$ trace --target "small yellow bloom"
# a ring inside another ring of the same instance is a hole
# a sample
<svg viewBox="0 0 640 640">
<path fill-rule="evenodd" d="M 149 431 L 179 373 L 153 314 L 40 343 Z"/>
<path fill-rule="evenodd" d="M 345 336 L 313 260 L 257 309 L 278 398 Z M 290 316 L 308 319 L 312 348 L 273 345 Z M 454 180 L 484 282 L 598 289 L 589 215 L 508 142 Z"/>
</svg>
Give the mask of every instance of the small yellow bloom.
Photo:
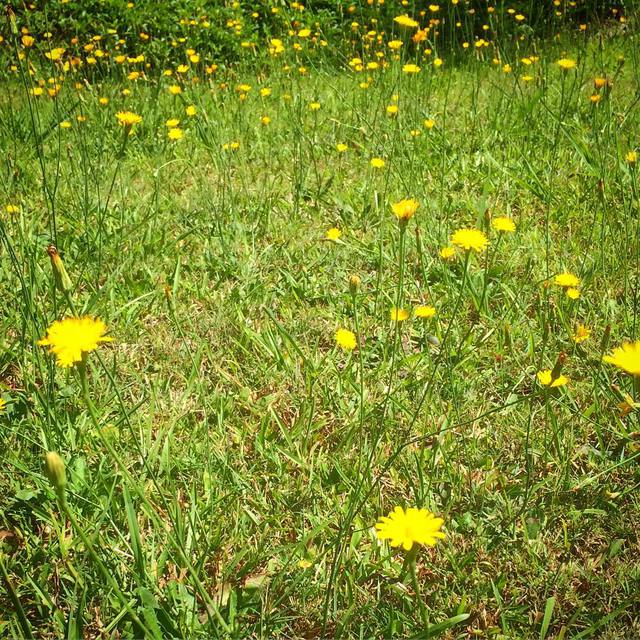
<svg viewBox="0 0 640 640">
<path fill-rule="evenodd" d="M 0 414 L 3 414 L 5 411 L 6 405 L 7 403 L 5 399 L 0 398 Z"/>
<path fill-rule="evenodd" d="M 556 275 L 554 279 L 554 284 L 564 288 L 577 288 L 580 286 L 581 282 L 579 278 L 573 274 L 569 272 L 563 272 Z"/>
<path fill-rule="evenodd" d="M 635 164 L 637 161 L 637 152 L 635 151 L 630 151 L 626 154 L 625 158 L 628 164 Z"/>
<path fill-rule="evenodd" d="M 168 139 L 175 141 L 182 139 L 184 134 L 182 129 L 181 129 L 177 127 L 172 127 L 174 128 L 170 128 L 167 134 Z"/>
<path fill-rule="evenodd" d="M 340 229 L 335 227 L 332 227 L 326 231 L 325 238 L 326 239 L 331 241 L 335 241 L 339 239 L 342 235 L 342 233 Z"/>
<path fill-rule="evenodd" d="M 313 102 L 309 104 L 309 109 L 312 111 L 318 111 L 321 107 L 320 103 L 318 102 Z"/>
<path fill-rule="evenodd" d="M 172 119 L 168 119 L 165 123 L 166 128 L 173 128 L 178 126 L 180 122 L 179 119 L 175 118 L 170 118 Z"/>
<path fill-rule="evenodd" d="M 440 257 L 445 260 L 449 260 L 455 257 L 456 251 L 455 253 L 455 248 L 451 246 L 447 246 L 442 248 L 441 248 L 439 252 Z"/>
<path fill-rule="evenodd" d="M 491 225 L 495 230 L 505 232 L 514 232 L 516 227 L 512 219 L 505 216 L 501 216 L 492 219 Z"/>
<path fill-rule="evenodd" d="M 378 539 L 383 540 L 389 540 L 392 547 L 402 546 L 405 551 L 411 550 L 414 544 L 430 546 L 434 546 L 438 539 L 444 539 L 445 535 L 441 530 L 443 519 L 437 517 L 427 509 L 408 508 L 406 511 L 401 507 L 397 505 L 387 517 L 381 517 L 375 526 Z"/>
<path fill-rule="evenodd" d="M 186 107 L 185 112 L 188 117 L 193 117 L 197 114 L 197 110 L 195 106 L 194 105 L 190 105 Z"/>
<path fill-rule="evenodd" d="M 19 212 L 20 210 L 19 206 L 11 204 L 7 204 L 6 206 L 5 204 L 5 209 L 6 213 L 10 214 L 14 214 Z"/>
<path fill-rule="evenodd" d="M 399 220 L 409 220 L 415 213 L 420 206 L 418 201 L 414 199 L 403 199 L 391 205 L 392 210 Z"/>
<path fill-rule="evenodd" d="M 415 317 L 419 318 L 424 319 L 432 318 L 436 313 L 435 307 L 424 305 L 420 305 L 415 307 L 414 312 Z"/>
<path fill-rule="evenodd" d="M 182 88 L 178 85 L 172 85 L 168 87 L 168 90 L 171 95 L 177 95 L 182 93 Z"/>
<path fill-rule="evenodd" d="M 418 65 L 410 63 L 409 64 L 405 64 L 402 69 L 404 73 L 409 74 L 415 74 L 420 73 L 421 69 Z"/>
<path fill-rule="evenodd" d="M 566 294 L 570 299 L 575 300 L 579 298 L 580 297 L 580 293 L 579 289 L 578 289 L 571 287 L 566 289 Z"/>
<path fill-rule="evenodd" d="M 143 120 L 141 116 L 130 111 L 121 111 L 116 113 L 116 117 L 119 123 L 126 128 L 131 128 L 133 125 L 138 124 Z"/>
<path fill-rule="evenodd" d="M 81 362 L 86 354 L 98 348 L 99 344 L 103 342 L 109 342 L 114 339 L 104 335 L 107 329 L 105 324 L 101 320 L 87 316 L 83 317 L 69 317 L 59 321 L 55 321 L 48 329 L 46 337 L 37 342 L 39 346 L 48 346 L 51 353 L 55 354 L 58 365 L 65 368 Z"/>
<path fill-rule="evenodd" d="M 409 317 L 409 312 L 405 309 L 400 308 L 392 307 L 390 311 L 390 319 L 395 322 L 401 322 L 407 320 Z"/>
<path fill-rule="evenodd" d="M 336 145 L 336 149 L 339 153 L 343 153 L 347 151 L 348 149 L 348 145 L 344 143 L 337 143 Z"/>
<path fill-rule="evenodd" d="M 575 333 L 572 336 L 572 340 L 577 344 L 581 343 L 589 338 L 591 334 L 591 330 L 583 324 L 579 324 L 576 329 Z"/>
<path fill-rule="evenodd" d="M 67 129 L 71 128 L 72 125 L 71 122 L 67 121 L 61 121 L 59 125 L 61 129 Z"/>
<path fill-rule="evenodd" d="M 548 387 L 555 388 L 563 386 L 567 384 L 569 380 L 566 376 L 560 375 L 556 378 L 552 380 L 552 371 L 549 369 L 545 370 L 542 370 L 537 373 L 537 378 L 539 382 L 542 386 Z"/>
<path fill-rule="evenodd" d="M 356 335 L 352 331 L 345 329 L 340 328 L 336 331 L 335 336 L 335 340 L 338 346 L 345 350 L 350 351 L 355 349 L 357 345 Z"/>
<path fill-rule="evenodd" d="M 265 126 L 269 125 L 271 121 L 271 119 L 269 116 L 265 115 L 263 116 L 262 116 L 260 120 L 262 125 Z"/>
<path fill-rule="evenodd" d="M 572 69 L 576 67 L 576 61 L 571 59 L 565 58 L 560 58 L 556 63 L 561 69 L 566 71 Z"/>
<path fill-rule="evenodd" d="M 480 254 L 485 249 L 488 244 L 488 240 L 484 232 L 477 229 L 463 228 L 455 231 L 451 238 L 451 243 L 454 245 L 467 251 L 473 250 Z"/>
<path fill-rule="evenodd" d="M 371 167 L 378 169 L 384 168 L 385 164 L 385 162 L 383 159 L 379 158 L 375 157 L 377 158 L 372 158 L 370 162 Z"/>
</svg>

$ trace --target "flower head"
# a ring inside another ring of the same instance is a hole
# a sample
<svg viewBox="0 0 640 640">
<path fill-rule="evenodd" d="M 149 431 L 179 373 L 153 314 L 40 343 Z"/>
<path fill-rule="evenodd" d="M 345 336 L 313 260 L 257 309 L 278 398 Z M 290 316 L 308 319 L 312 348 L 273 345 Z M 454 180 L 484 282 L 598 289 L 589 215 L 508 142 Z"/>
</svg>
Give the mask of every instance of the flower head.
<svg viewBox="0 0 640 640">
<path fill-rule="evenodd" d="M 171 140 L 175 141 L 179 140 L 183 138 L 183 130 L 177 127 L 173 127 L 168 130 L 167 137 Z"/>
<path fill-rule="evenodd" d="M 453 258 L 455 255 L 455 248 L 451 246 L 446 246 L 442 248 L 441 248 L 439 252 L 440 257 L 445 260 L 449 260 Z"/>
<path fill-rule="evenodd" d="M 390 311 L 390 319 L 395 322 L 400 322 L 404 321 L 408 319 L 409 315 L 408 310 L 400 308 L 392 307 Z"/>
<path fill-rule="evenodd" d="M 340 229 L 336 227 L 332 227 L 326 231 L 325 238 L 326 240 L 335 241 L 339 239 L 342 235 L 342 233 Z"/>
<path fill-rule="evenodd" d="M 382 516 L 376 525 L 376 534 L 379 540 L 389 540 L 392 547 L 402 546 L 405 551 L 409 551 L 416 544 L 430 546 L 434 546 L 438 539 L 442 539 L 446 536 L 441 530 L 443 519 L 437 517 L 426 508 L 418 509 L 412 506 L 405 511 L 402 507 L 396 506 L 392 512 L 386 517 Z"/>
<path fill-rule="evenodd" d="M 543 386 L 548 387 L 555 388 L 566 385 L 569 380 L 566 376 L 560 375 L 554 379 L 552 376 L 552 370 L 548 369 L 537 372 L 537 378 L 539 383 Z"/>
<path fill-rule="evenodd" d="M 335 340 L 338 346 L 345 350 L 352 350 L 356 348 L 357 344 L 356 335 L 352 331 L 345 329 L 341 328 L 336 331 L 335 336 Z"/>
<path fill-rule="evenodd" d="M 409 64 L 405 64 L 402 69 L 404 73 L 409 74 L 415 74 L 420 73 L 421 69 L 418 65 L 410 63 Z"/>
<path fill-rule="evenodd" d="M 566 71 L 572 69 L 576 67 L 576 61 L 571 59 L 565 58 L 560 58 L 556 63 L 561 69 Z"/>
<path fill-rule="evenodd" d="M 142 121 L 142 117 L 139 115 L 130 111 L 121 111 L 116 113 L 116 117 L 119 123 L 126 128 L 131 128 L 133 125 L 138 124 Z"/>
<path fill-rule="evenodd" d="M 577 288 L 580 286 L 581 282 L 579 278 L 573 274 L 569 272 L 563 272 L 556 275 L 554 279 L 554 284 L 564 288 Z"/>
<path fill-rule="evenodd" d="M 485 249 L 488 243 L 488 240 L 484 232 L 477 229 L 462 228 L 455 231 L 451 238 L 451 243 L 454 245 L 467 251 L 473 250 L 479 253 Z"/>
<path fill-rule="evenodd" d="M 386 162 L 382 159 L 376 157 L 371 159 L 370 163 L 371 167 L 378 169 L 384 168 Z"/>
<path fill-rule="evenodd" d="M 7 402 L 4 399 L 0 398 L 0 414 L 4 413 Z"/>
<path fill-rule="evenodd" d="M 572 336 L 572 340 L 577 344 L 581 343 L 589 338 L 591 334 L 591 330 L 583 324 L 579 324 L 576 329 Z"/>
<path fill-rule="evenodd" d="M 415 213 L 419 207 L 419 202 L 414 199 L 404 199 L 391 205 L 392 210 L 399 220 L 408 221 Z"/>
<path fill-rule="evenodd" d="M 402 26 L 410 28 L 417 28 L 419 25 L 419 23 L 405 14 L 403 14 L 394 18 L 394 22 Z"/>
<path fill-rule="evenodd" d="M 114 339 L 105 335 L 107 326 L 101 320 L 86 316 L 84 317 L 71 317 L 58 321 L 53 322 L 47 331 L 47 336 L 38 341 L 39 346 L 48 346 L 50 353 L 55 353 L 57 364 L 62 367 L 70 367 L 77 363 L 82 362 L 84 355 L 96 349 L 103 342 L 109 342 Z"/>
<path fill-rule="evenodd" d="M 512 219 L 505 216 L 501 216 L 492 219 L 491 225 L 496 231 L 507 232 L 514 232 L 516 228 L 515 224 Z"/>
<path fill-rule="evenodd" d="M 414 308 L 414 313 L 415 317 L 419 318 L 426 319 L 433 317 L 436 313 L 436 308 L 431 306 L 425 305 L 419 305 Z"/>
<path fill-rule="evenodd" d="M 640 341 L 636 341 L 632 343 L 623 343 L 620 347 L 616 347 L 611 354 L 603 357 L 603 361 L 614 365 L 626 372 L 634 376 L 640 376 Z"/>
</svg>

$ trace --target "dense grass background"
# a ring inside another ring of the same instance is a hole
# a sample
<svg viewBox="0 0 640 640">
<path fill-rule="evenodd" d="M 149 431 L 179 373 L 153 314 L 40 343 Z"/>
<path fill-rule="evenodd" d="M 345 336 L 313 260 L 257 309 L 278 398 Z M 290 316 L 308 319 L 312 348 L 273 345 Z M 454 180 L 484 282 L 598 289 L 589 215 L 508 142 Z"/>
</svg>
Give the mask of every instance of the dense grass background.
<svg viewBox="0 0 640 640">
<path fill-rule="evenodd" d="M 640 141 L 638 39 L 634 12 L 581 28 L 567 21 L 558 39 L 496 37 L 494 44 L 442 55 L 442 67 L 408 45 L 400 60 L 358 30 L 358 43 L 331 41 L 329 54 L 291 51 L 279 58 L 203 59 L 182 76 L 174 72 L 191 40 L 175 46 L 175 57 L 160 65 L 106 61 L 64 74 L 42 55 L 49 47 L 24 48 L 8 27 L 3 97 L 0 101 L 2 290 L 1 394 L 8 403 L 0 420 L 2 506 L 0 510 L 0 634 L 7 637 L 355 637 L 632 638 L 638 636 L 638 419 L 633 382 L 600 359 L 614 345 L 637 336 L 639 242 L 637 165 L 626 159 Z M 374 536 L 373 523 L 397 504 L 425 506 L 444 517 L 447 540 L 420 554 L 417 567 L 431 627 L 421 620 L 410 581 L 398 578 L 404 558 Z M 92 421 L 76 373 L 62 371 L 36 343 L 51 322 L 72 312 L 102 317 L 116 341 L 89 356 L 89 387 L 98 422 Z M 487 253 L 446 262 L 438 254 L 456 227 L 482 227 L 491 237 Z M 43 455 L 57 450 L 67 463 L 69 516 L 61 512 L 43 472 Z M 74 284 L 69 300 L 56 290 L 46 248 L 56 244 Z M 435 319 L 390 323 L 388 310 L 398 303 L 435 305 Z M 552 367 L 562 352 L 569 385 L 550 392 L 536 383 L 535 372 Z M 422 205 L 403 237 L 388 205 L 406 196 Z M 347 61 L 359 51 L 365 63 L 384 49 L 388 66 L 359 72 L 325 63 L 338 57 Z M 581 298 L 571 301 L 551 278 L 565 269 L 582 278 Z M 351 354 L 336 348 L 333 336 L 338 326 L 356 331 L 360 346 Z M 126 138 L 114 115 L 128 108 L 144 118 Z M 506 214 L 518 225 L 515 234 L 500 236 L 488 222 Z M 168 118 L 179 118 L 183 139 L 167 140 Z M 577 345 L 571 338 L 579 322 L 591 328 L 591 338 Z M 423 70 L 413 77 L 402 72 L 402 63 L 415 57 Z M 564 72 L 555 63 L 561 56 L 577 60 L 577 69 Z M 56 96 L 46 95 L 57 75 L 66 75 Z M 334 225 L 343 231 L 338 242 L 323 239 Z M 612 87 L 594 90 L 595 77 L 608 78 Z M 127 81 L 131 69 L 145 70 L 145 76 Z M 371 168 L 373 157 L 385 159 L 384 169 Z M 353 274 L 362 280 L 355 293 L 349 289 Z M 155 18 L 142 4 L 134 10 L 151 20 Z M 29 92 L 43 79 L 44 96 Z"/>
</svg>

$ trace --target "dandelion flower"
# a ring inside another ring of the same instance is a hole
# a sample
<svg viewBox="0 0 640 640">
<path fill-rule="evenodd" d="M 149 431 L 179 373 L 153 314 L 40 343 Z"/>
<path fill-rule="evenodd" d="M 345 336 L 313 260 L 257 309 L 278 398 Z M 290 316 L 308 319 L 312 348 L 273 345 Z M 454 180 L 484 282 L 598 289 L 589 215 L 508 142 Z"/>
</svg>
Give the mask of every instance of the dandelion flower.
<svg viewBox="0 0 640 640">
<path fill-rule="evenodd" d="M 627 163 L 630 164 L 635 164 L 637 161 L 637 152 L 635 151 L 630 151 L 626 154 L 625 158 Z"/>
<path fill-rule="evenodd" d="M 392 307 L 390 311 L 390 319 L 395 322 L 401 322 L 406 320 L 409 318 L 409 314 L 407 310 L 400 308 Z"/>
<path fill-rule="evenodd" d="M 427 319 L 431 318 L 436 315 L 436 310 L 434 307 L 425 305 L 420 305 L 415 307 L 414 312 L 415 317 L 423 319 Z"/>
<path fill-rule="evenodd" d="M 348 149 L 348 145 L 344 143 L 337 143 L 336 145 L 336 149 L 339 153 L 343 153 L 347 151 Z"/>
<path fill-rule="evenodd" d="M 515 224 L 512 219 L 505 216 L 501 216 L 492 219 L 491 225 L 496 231 L 507 232 L 514 232 L 516 228 Z"/>
<path fill-rule="evenodd" d="M 542 370 L 536 373 L 537 377 L 539 383 L 543 386 L 548 387 L 555 388 L 563 386 L 567 384 L 569 380 L 566 376 L 560 375 L 556 378 L 552 380 L 552 373 L 551 369 Z"/>
<path fill-rule="evenodd" d="M 404 221 L 408 221 L 415 213 L 420 206 L 418 201 L 414 199 L 403 199 L 391 205 L 392 210 L 399 220 Z"/>
<path fill-rule="evenodd" d="M 378 169 L 384 168 L 385 164 L 385 162 L 383 159 L 379 158 L 375 157 L 377 158 L 372 158 L 370 162 L 371 167 Z"/>
<path fill-rule="evenodd" d="M 194 105 L 190 105 L 186 107 L 185 112 L 188 117 L 193 117 L 197 114 L 197 110 L 195 106 Z"/>
<path fill-rule="evenodd" d="M 451 246 L 447 246 L 440 249 L 439 254 L 442 259 L 447 260 L 454 258 L 456 251 L 455 253 L 455 248 Z"/>
<path fill-rule="evenodd" d="M 340 328 L 336 331 L 335 336 L 335 340 L 338 346 L 345 350 L 351 351 L 356 348 L 357 344 L 356 337 L 355 333 L 349 330 Z"/>
<path fill-rule="evenodd" d="M 437 517 L 427 509 L 418 509 L 412 506 L 405 511 L 402 507 L 396 506 L 392 512 L 386 517 L 382 516 L 376 525 L 376 536 L 381 540 L 388 540 L 392 547 L 402 546 L 405 551 L 409 551 L 416 544 L 430 546 L 434 546 L 438 539 L 442 539 L 446 536 L 441 530 L 443 519 Z"/>
<path fill-rule="evenodd" d="M 614 365 L 626 372 L 634 376 L 640 376 L 640 341 L 636 341 L 632 343 L 623 343 L 620 347 L 616 347 L 613 351 L 611 355 L 607 355 L 603 357 L 603 361 Z"/>
<path fill-rule="evenodd" d="M 485 249 L 489 241 L 483 231 L 475 229 L 462 228 L 455 231 L 451 238 L 451 243 L 454 245 L 467 251 L 473 250 L 479 253 Z"/>
<path fill-rule="evenodd" d="M 402 69 L 404 73 L 409 74 L 415 74 L 420 73 L 421 69 L 418 65 L 414 64 L 405 64 Z"/>
<path fill-rule="evenodd" d="M 116 113 L 116 117 L 119 123 L 126 128 L 131 128 L 133 125 L 138 124 L 142 121 L 142 117 L 134 112 L 128 111 L 121 111 Z"/>
<path fill-rule="evenodd" d="M 394 18 L 394 22 L 402 26 L 410 28 L 417 28 L 419 25 L 419 23 L 408 16 L 409 15 L 404 14 Z"/>
<path fill-rule="evenodd" d="M 0 398 L 0 414 L 4 413 L 5 411 L 6 405 L 7 403 L 5 399 Z"/>
<path fill-rule="evenodd" d="M 556 63 L 561 69 L 567 71 L 576 67 L 576 61 L 571 59 L 565 58 L 561 58 L 563 59 L 559 59 Z"/>
<path fill-rule="evenodd" d="M 342 233 L 340 229 L 336 227 L 332 227 L 326 231 L 325 238 L 326 240 L 335 241 L 339 239 L 342 235 Z"/>
<path fill-rule="evenodd" d="M 589 338 L 591 334 L 591 330 L 583 324 L 579 324 L 576 329 L 572 336 L 572 340 L 577 344 L 581 343 Z"/>
<path fill-rule="evenodd" d="M 183 130 L 177 127 L 174 127 L 169 129 L 167 136 L 170 140 L 176 141 L 182 139 L 184 134 L 183 135 Z"/>
<path fill-rule="evenodd" d="M 580 297 L 580 293 L 579 289 L 571 287 L 566 289 L 566 294 L 570 299 L 575 300 L 579 298 Z"/>
<path fill-rule="evenodd" d="M 563 272 L 556 275 L 554 279 L 554 284 L 564 288 L 577 288 L 580 286 L 581 282 L 579 278 L 573 274 L 569 272 Z"/>
<path fill-rule="evenodd" d="M 107 329 L 105 324 L 101 320 L 87 316 L 83 317 L 69 317 L 62 320 L 53 322 L 47 331 L 47 335 L 37 343 L 41 346 L 48 346 L 50 352 L 56 356 L 57 364 L 61 367 L 70 367 L 75 364 L 81 362 L 86 354 L 98 348 L 99 344 L 103 342 L 109 342 L 114 339 L 104 335 Z"/>
</svg>

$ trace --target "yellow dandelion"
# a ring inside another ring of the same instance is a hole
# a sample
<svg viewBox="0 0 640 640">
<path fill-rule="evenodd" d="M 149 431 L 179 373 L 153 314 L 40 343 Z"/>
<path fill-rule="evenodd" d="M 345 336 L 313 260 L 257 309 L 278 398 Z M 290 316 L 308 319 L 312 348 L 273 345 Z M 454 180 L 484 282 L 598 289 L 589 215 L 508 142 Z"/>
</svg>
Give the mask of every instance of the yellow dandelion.
<svg viewBox="0 0 640 640">
<path fill-rule="evenodd" d="M 53 322 L 47 331 L 47 335 L 38 342 L 38 346 L 49 346 L 49 352 L 55 355 L 57 363 L 60 367 L 70 367 L 83 361 L 86 354 L 98 348 L 99 344 L 103 342 L 109 342 L 114 339 L 104 335 L 107 329 L 103 321 L 87 316 L 83 317 L 69 317 L 62 320 Z"/>
<path fill-rule="evenodd" d="M 380 158 L 375 157 L 371 159 L 370 164 L 372 168 L 379 169 L 384 168 L 385 164 L 384 160 Z"/>
<path fill-rule="evenodd" d="M 556 63 L 561 69 L 567 71 L 575 68 L 577 64 L 575 60 L 567 58 L 560 58 Z"/>
<path fill-rule="evenodd" d="M 170 128 L 167 134 L 168 139 L 175 141 L 182 139 L 184 134 L 182 129 L 181 129 L 177 127 L 172 127 L 174 128 Z"/>
<path fill-rule="evenodd" d="M 401 322 L 407 320 L 409 317 L 409 312 L 405 309 L 400 308 L 392 307 L 390 311 L 390 317 L 391 321 L 396 322 Z"/>
<path fill-rule="evenodd" d="M 342 234 L 341 230 L 339 228 L 333 227 L 326 231 L 325 238 L 326 240 L 335 241 L 341 238 Z"/>
<path fill-rule="evenodd" d="M 411 507 L 406 510 L 397 505 L 387 517 L 381 517 L 375 526 L 378 539 L 383 540 L 389 540 L 389 544 L 393 547 L 402 546 L 405 551 L 411 550 L 414 544 L 430 546 L 434 546 L 438 539 L 444 539 L 445 535 L 441 530 L 443 519 L 436 516 L 425 508 L 419 509 Z"/>
<path fill-rule="evenodd" d="M 116 117 L 119 123 L 126 128 L 131 128 L 133 125 L 138 124 L 142 121 L 142 117 L 134 112 L 128 111 L 121 111 L 116 113 Z"/>
<path fill-rule="evenodd" d="M 416 318 L 427 319 L 434 317 L 436 313 L 436 308 L 431 306 L 425 305 L 420 305 L 415 307 L 414 314 Z"/>
<path fill-rule="evenodd" d="M 541 385 L 546 387 L 555 388 L 563 386 L 567 384 L 569 380 L 566 376 L 560 375 L 554 379 L 552 377 L 552 370 L 548 369 L 537 372 L 537 377 L 538 381 Z"/>
<path fill-rule="evenodd" d="M 564 288 L 577 288 L 580 286 L 581 282 L 579 278 L 573 274 L 569 272 L 563 272 L 554 276 L 554 284 Z"/>
<path fill-rule="evenodd" d="M 492 219 L 491 225 L 495 230 L 503 232 L 514 232 L 516 228 L 515 224 L 512 219 L 505 216 L 501 216 Z"/>
<path fill-rule="evenodd" d="M 340 328 L 336 332 L 334 337 L 337 345 L 343 349 L 350 351 L 355 349 L 357 345 L 356 335 L 351 331 L 346 329 Z"/>
<path fill-rule="evenodd" d="M 478 253 L 482 252 L 488 244 L 488 240 L 484 232 L 477 229 L 463 228 L 455 231 L 451 238 L 451 243 L 454 245 L 467 251 L 473 250 Z"/>
<path fill-rule="evenodd" d="M 391 205 L 392 210 L 399 220 L 404 221 L 408 221 L 415 213 L 420 206 L 418 201 L 414 199 L 403 199 Z"/>
<path fill-rule="evenodd" d="M 583 324 L 579 324 L 576 329 L 572 336 L 572 340 L 577 344 L 581 343 L 589 338 L 591 334 L 591 330 Z"/>
<path fill-rule="evenodd" d="M 455 257 L 456 253 L 455 248 L 451 246 L 448 246 L 441 248 L 439 252 L 440 257 L 445 260 L 450 260 Z"/>
<path fill-rule="evenodd" d="M 636 341 L 632 343 L 623 343 L 620 347 L 616 347 L 611 354 L 603 356 L 603 361 L 614 365 L 626 372 L 634 376 L 640 376 L 640 341 Z"/>
</svg>

